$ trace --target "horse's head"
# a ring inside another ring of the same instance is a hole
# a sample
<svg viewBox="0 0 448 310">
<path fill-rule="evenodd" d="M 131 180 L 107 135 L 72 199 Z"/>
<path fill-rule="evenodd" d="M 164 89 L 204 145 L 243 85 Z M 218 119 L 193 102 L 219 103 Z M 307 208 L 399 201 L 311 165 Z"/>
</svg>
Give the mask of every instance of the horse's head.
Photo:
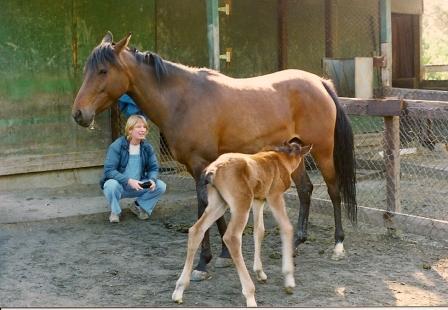
<svg viewBox="0 0 448 310">
<path fill-rule="evenodd" d="M 90 125 L 94 120 L 95 115 L 105 110 L 122 95 L 127 92 L 130 82 L 128 75 L 126 74 L 125 67 L 120 59 L 119 54 L 127 48 L 131 35 L 130 33 L 117 43 L 113 43 L 112 35 L 109 31 L 98 46 L 93 49 L 88 59 L 84 69 L 84 80 L 80 89 L 75 99 L 72 109 L 72 116 L 79 125 L 86 127 Z"/>
</svg>

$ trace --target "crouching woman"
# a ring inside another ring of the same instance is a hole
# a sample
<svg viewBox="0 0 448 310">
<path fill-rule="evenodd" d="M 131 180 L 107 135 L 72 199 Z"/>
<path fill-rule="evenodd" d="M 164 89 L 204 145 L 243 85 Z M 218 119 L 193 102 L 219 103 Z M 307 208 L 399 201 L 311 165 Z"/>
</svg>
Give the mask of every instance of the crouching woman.
<svg viewBox="0 0 448 310">
<path fill-rule="evenodd" d="M 101 187 L 107 200 L 111 210 L 109 219 L 111 223 L 118 223 L 120 220 L 121 209 L 119 204 L 120 198 L 137 198 L 129 209 L 140 219 L 145 220 L 150 216 L 155 207 L 157 202 L 166 190 L 166 184 L 158 178 L 159 165 L 154 151 L 152 147 L 145 139 L 148 132 L 148 124 L 144 116 L 138 115 L 133 115 L 128 118 L 125 128 L 125 136 L 120 137 L 111 144 L 108 149 L 104 165 L 104 174 L 100 182 Z"/>
</svg>

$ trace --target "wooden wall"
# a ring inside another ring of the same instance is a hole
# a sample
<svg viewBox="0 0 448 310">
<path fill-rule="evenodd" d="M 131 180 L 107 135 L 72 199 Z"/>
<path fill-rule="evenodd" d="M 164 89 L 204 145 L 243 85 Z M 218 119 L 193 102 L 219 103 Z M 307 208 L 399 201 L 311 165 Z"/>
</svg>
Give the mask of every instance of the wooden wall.
<svg viewBox="0 0 448 310">
<path fill-rule="evenodd" d="M 208 66 L 206 0 L 129 0 L 124 2 L 112 0 L 93 1 L 89 0 L 18 0 L 2 2 L 0 36 L 0 175 L 95 166 L 102 165 L 106 148 L 111 141 L 110 112 L 103 113 L 97 118 L 98 128 L 94 130 L 82 128 L 75 124 L 70 115 L 72 103 L 82 80 L 82 70 L 87 57 L 109 29 L 117 41 L 130 31 L 133 33 L 131 44 L 141 50 L 157 51 L 164 58 L 196 67 Z M 236 77 L 246 77 L 273 72 L 279 69 L 279 0 L 233 0 L 230 17 L 220 13 L 220 39 L 221 53 L 232 47 L 232 63 L 221 62 L 221 72 Z M 325 54 L 325 0 L 284 0 L 287 6 L 286 15 L 287 38 L 285 47 L 287 58 L 286 67 L 303 69 L 322 75 L 322 59 Z M 332 6 L 333 15 L 331 19 L 334 57 L 370 56 L 378 49 L 378 0 L 333 0 Z M 353 28 L 352 21 L 358 21 L 361 26 Z"/>
<path fill-rule="evenodd" d="M 83 167 L 102 165 L 106 148 L 111 141 L 109 113 L 104 113 L 97 118 L 97 129 L 89 130 L 76 125 L 71 118 L 71 105 L 81 82 L 84 63 L 92 48 L 99 43 L 107 30 L 111 30 L 118 39 L 129 31 L 134 31 L 133 43 L 140 47 L 154 48 L 154 1 L 142 0 L 127 1 L 125 5 L 117 6 L 117 1 L 61 0 L 62 1 L 40 0 L 24 1 L 3 1 L 0 19 L 0 175 Z"/>
</svg>

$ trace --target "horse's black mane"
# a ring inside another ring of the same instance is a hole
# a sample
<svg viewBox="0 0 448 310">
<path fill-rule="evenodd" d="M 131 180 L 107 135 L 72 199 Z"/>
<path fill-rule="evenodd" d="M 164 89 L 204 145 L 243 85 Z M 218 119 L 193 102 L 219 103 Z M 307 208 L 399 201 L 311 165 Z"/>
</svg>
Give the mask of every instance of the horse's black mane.
<svg viewBox="0 0 448 310">
<path fill-rule="evenodd" d="M 97 71 L 101 65 L 109 64 L 116 65 L 117 63 L 117 58 L 115 53 L 111 45 L 112 44 L 102 44 L 94 48 L 94 49 L 88 58 L 86 64 L 85 70 L 89 71 L 92 70 Z"/>
<path fill-rule="evenodd" d="M 157 54 L 149 51 L 143 52 L 138 51 L 136 48 L 132 48 L 131 50 L 134 55 L 139 63 L 143 63 L 151 66 L 154 68 L 154 72 L 158 81 L 162 81 L 164 77 L 168 76 L 168 72 L 166 64 L 164 60 Z"/>
<path fill-rule="evenodd" d="M 117 63 L 117 56 L 113 49 L 113 45 L 109 43 L 104 43 L 94 48 L 87 61 L 86 66 L 87 71 L 93 70 L 97 71 L 101 65 L 109 64 L 116 65 Z M 139 63 L 143 63 L 153 67 L 155 76 L 159 82 L 163 80 L 163 78 L 167 76 L 168 72 L 166 64 L 162 58 L 155 53 L 149 52 L 141 52 L 134 48 L 130 48 L 131 51 Z"/>
</svg>

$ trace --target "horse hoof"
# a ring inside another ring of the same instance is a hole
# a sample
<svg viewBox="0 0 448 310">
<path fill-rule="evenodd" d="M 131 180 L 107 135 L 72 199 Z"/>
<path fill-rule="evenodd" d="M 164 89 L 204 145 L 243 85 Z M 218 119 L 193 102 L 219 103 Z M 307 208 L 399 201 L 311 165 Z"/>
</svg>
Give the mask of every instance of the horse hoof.
<svg viewBox="0 0 448 310">
<path fill-rule="evenodd" d="M 267 275 L 262 271 L 256 271 L 256 278 L 259 283 L 267 283 Z"/>
<path fill-rule="evenodd" d="M 345 258 L 345 251 L 343 246 L 342 243 L 339 243 L 335 246 L 332 257 L 331 258 L 332 260 L 337 261 L 341 260 Z"/>
<path fill-rule="evenodd" d="M 175 300 L 175 303 L 179 304 L 183 304 L 183 300 L 181 299 L 177 300 Z"/>
<path fill-rule="evenodd" d="M 290 295 L 293 294 L 293 289 L 295 288 L 291 287 L 285 287 L 284 289 L 286 293 Z"/>
<path fill-rule="evenodd" d="M 227 258 L 217 257 L 216 261 L 215 262 L 215 267 L 218 268 L 227 268 L 232 266 L 233 264 L 233 262 L 231 258 Z"/>
<path fill-rule="evenodd" d="M 195 270 L 193 270 L 191 277 L 191 281 L 201 281 L 205 280 L 209 278 L 208 272 L 201 271 Z"/>
</svg>

